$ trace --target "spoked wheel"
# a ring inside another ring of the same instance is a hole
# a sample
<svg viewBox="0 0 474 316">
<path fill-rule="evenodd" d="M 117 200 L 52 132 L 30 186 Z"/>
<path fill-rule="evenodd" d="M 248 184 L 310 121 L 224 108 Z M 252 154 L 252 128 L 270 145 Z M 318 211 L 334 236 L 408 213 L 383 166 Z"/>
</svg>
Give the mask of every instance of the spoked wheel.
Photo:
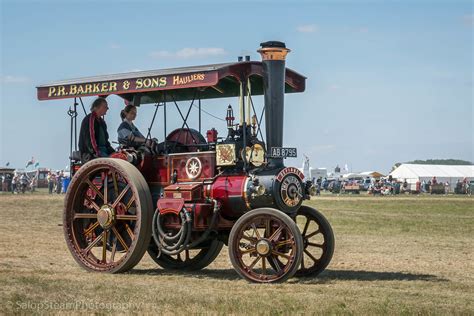
<svg viewBox="0 0 474 316">
<path fill-rule="evenodd" d="M 331 260 L 333 255 L 335 244 L 334 235 L 331 227 L 328 221 L 320 212 L 313 208 L 306 206 L 301 206 L 297 212 L 296 221 L 300 228 L 302 228 L 302 234 L 304 246 L 304 252 L 300 267 L 296 273 L 296 276 L 315 276 L 322 272 L 327 267 Z"/>
<path fill-rule="evenodd" d="M 152 203 L 149 187 L 140 172 L 132 165 L 124 160 L 109 158 L 101 158 L 92 160 L 81 167 L 72 180 L 65 199 L 65 207 L 63 219 L 65 238 L 69 249 L 80 266 L 91 271 L 117 273 L 129 270 L 139 262 L 147 248 L 151 237 Z"/>
<path fill-rule="evenodd" d="M 179 254 L 173 256 L 162 253 L 158 256 L 158 248 L 153 239 L 148 248 L 148 253 L 158 265 L 165 269 L 196 271 L 204 268 L 214 261 L 219 254 L 223 246 L 222 242 L 215 239 L 208 241 L 208 245 L 203 245 L 202 248 L 185 250 Z"/>
<path fill-rule="evenodd" d="M 229 238 L 229 256 L 235 270 L 244 278 L 250 281 L 262 283 L 283 282 L 292 277 L 300 265 L 303 251 L 303 242 L 301 233 L 296 224 L 289 216 L 278 210 L 267 208 L 262 208 L 250 211 L 237 220 L 232 229 Z"/>
</svg>

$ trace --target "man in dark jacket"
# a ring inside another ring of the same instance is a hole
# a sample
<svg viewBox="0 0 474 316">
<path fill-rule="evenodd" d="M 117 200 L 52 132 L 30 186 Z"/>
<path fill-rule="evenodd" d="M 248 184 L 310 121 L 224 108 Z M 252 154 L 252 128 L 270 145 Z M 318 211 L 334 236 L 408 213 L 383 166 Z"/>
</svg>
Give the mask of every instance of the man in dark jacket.
<svg viewBox="0 0 474 316">
<path fill-rule="evenodd" d="M 109 141 L 109 136 L 107 130 L 107 125 L 102 117 L 107 113 L 108 107 L 107 101 L 103 98 L 98 97 L 91 105 L 91 113 L 84 118 L 81 124 L 79 139 L 79 150 L 81 154 L 81 161 L 84 163 L 94 158 L 103 157 L 108 157 L 114 150 Z"/>
</svg>

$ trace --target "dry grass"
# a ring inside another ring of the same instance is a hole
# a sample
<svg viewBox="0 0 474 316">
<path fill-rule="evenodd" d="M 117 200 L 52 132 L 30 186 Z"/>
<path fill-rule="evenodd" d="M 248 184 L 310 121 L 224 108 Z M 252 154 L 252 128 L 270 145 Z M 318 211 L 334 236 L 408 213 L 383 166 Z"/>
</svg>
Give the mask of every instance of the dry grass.
<svg viewBox="0 0 474 316">
<path fill-rule="evenodd" d="M 153 313 L 282 314 L 304 313 L 333 314 L 473 314 L 474 272 L 473 263 L 474 199 L 465 197 L 350 197 L 324 196 L 309 203 L 324 212 L 334 227 L 336 238 L 336 251 L 332 262 L 326 271 L 317 278 L 293 279 L 286 283 L 277 285 L 257 285 L 241 280 L 233 270 L 225 249 L 210 267 L 198 273 L 173 273 L 158 268 L 147 255 L 131 273 L 116 275 L 104 275 L 85 272 L 72 259 L 63 240 L 61 222 L 62 196 L 50 196 L 42 194 L 18 196 L 3 194 L 0 198 L 0 312 L 11 313 L 49 312 L 60 313 L 66 310 L 81 313 Z"/>
</svg>

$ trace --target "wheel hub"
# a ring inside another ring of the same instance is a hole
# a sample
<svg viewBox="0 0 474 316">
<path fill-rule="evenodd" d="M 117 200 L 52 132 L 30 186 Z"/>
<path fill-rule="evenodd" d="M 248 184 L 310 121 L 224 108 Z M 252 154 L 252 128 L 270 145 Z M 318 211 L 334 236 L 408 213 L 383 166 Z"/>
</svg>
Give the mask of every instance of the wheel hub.
<svg viewBox="0 0 474 316">
<path fill-rule="evenodd" d="M 116 217 L 116 214 L 115 209 L 108 205 L 103 205 L 99 210 L 97 216 L 98 221 L 102 228 L 106 229 L 111 227 L 114 222 Z"/>
<path fill-rule="evenodd" d="M 258 254 L 262 256 L 266 256 L 269 254 L 270 254 L 272 248 L 270 242 L 264 239 L 261 240 L 256 243 L 256 250 Z"/>
</svg>

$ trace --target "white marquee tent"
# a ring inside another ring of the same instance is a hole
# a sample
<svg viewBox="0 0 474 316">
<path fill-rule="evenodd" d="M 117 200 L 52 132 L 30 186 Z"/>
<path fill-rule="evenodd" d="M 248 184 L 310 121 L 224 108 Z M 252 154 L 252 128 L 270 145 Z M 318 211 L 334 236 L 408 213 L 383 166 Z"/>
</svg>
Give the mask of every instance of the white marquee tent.
<svg viewBox="0 0 474 316">
<path fill-rule="evenodd" d="M 414 190 L 417 181 L 423 182 L 423 181 L 427 182 L 435 176 L 439 182 L 444 182 L 448 181 L 452 190 L 453 190 L 458 179 L 462 181 L 466 177 L 469 181 L 474 180 L 474 165 L 434 165 L 412 164 L 403 164 L 390 173 L 392 177 L 402 181 L 407 180 Z"/>
</svg>

